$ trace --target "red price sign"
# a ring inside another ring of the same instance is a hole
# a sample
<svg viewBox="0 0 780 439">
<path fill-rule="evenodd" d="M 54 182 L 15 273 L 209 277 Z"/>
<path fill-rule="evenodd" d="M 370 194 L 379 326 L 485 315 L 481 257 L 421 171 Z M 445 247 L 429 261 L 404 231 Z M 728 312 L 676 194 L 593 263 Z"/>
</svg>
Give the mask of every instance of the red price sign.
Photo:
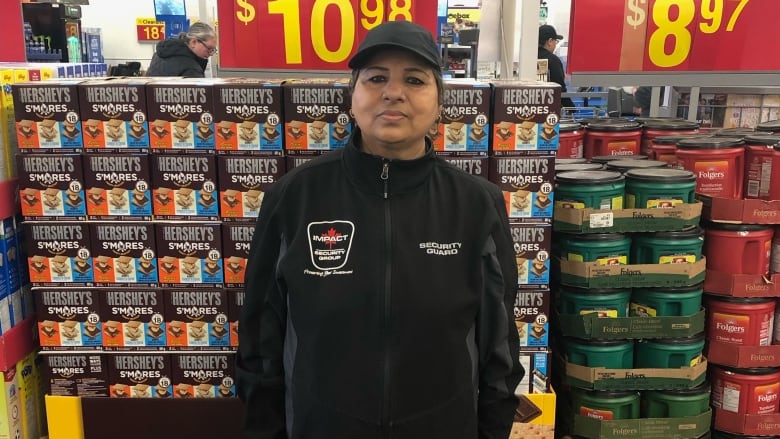
<svg viewBox="0 0 780 439">
<path fill-rule="evenodd" d="M 437 2 L 429 0 L 218 0 L 218 13 L 220 29 L 220 63 L 223 68 L 322 70 L 347 70 L 347 62 L 368 30 L 386 21 L 405 20 L 418 23 L 435 33 L 437 20 Z"/>
<path fill-rule="evenodd" d="M 145 41 L 160 41 L 165 39 L 165 26 L 164 22 L 159 22 L 153 18 L 136 18 L 137 36 L 138 42 Z"/>
<path fill-rule="evenodd" d="M 572 3 L 572 31 L 568 55 L 569 71 L 575 72 L 688 71 L 765 71 L 780 70 L 780 46 L 770 42 L 777 40 L 774 31 L 776 18 L 780 12 L 780 3 L 776 0 L 616 0 L 624 7 L 604 8 L 602 0 L 580 0 Z"/>
</svg>

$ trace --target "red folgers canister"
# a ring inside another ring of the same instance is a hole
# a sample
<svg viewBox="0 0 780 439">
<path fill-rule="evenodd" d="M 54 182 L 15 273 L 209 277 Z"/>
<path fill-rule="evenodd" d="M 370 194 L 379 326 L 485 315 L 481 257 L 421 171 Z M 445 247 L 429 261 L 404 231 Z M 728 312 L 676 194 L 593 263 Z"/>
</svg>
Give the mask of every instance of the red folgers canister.
<svg viewBox="0 0 780 439">
<path fill-rule="evenodd" d="M 559 137 L 559 147 L 556 154 L 556 158 L 583 158 L 583 150 L 585 131 L 584 127 L 580 123 L 564 122 L 559 123 L 560 130 Z"/>
<path fill-rule="evenodd" d="M 710 365 L 712 406 L 721 409 L 741 414 L 771 414 L 780 412 L 780 368 L 755 368 L 741 369 Z"/>
<path fill-rule="evenodd" d="M 709 222 L 705 224 L 705 240 L 703 253 L 706 257 L 707 269 L 733 274 L 748 274 L 767 275 L 769 271 L 769 264 L 771 256 L 772 240 L 774 234 L 773 229 L 767 226 L 757 225 L 731 224 Z"/>
<path fill-rule="evenodd" d="M 763 133 L 745 136 L 745 163 L 744 194 L 745 198 L 769 200 L 780 199 L 780 144 L 780 136 Z"/>
<path fill-rule="evenodd" d="M 745 346 L 767 346 L 772 344 L 775 303 L 774 298 L 750 298 L 707 295 L 704 301 L 707 311 L 707 337 L 710 342 L 715 341 L 723 343 Z"/>
<path fill-rule="evenodd" d="M 696 174 L 697 180 L 697 193 L 723 198 L 738 199 L 742 198 L 744 167 L 744 142 L 741 138 L 725 137 L 693 137 L 679 140 L 677 144 L 677 162 L 679 166 Z"/>
<path fill-rule="evenodd" d="M 594 156 L 608 155 L 613 156 L 639 155 L 642 133 L 640 124 L 632 121 L 602 121 L 589 123 L 586 130 L 584 150 L 584 156 L 589 159 Z"/>
<path fill-rule="evenodd" d="M 677 153 L 677 142 L 682 139 L 693 137 L 702 137 L 699 135 L 668 135 L 666 136 L 658 136 L 652 139 L 650 146 L 650 150 L 649 155 L 651 159 L 665 162 L 669 165 L 667 166 L 676 168 L 680 167 L 677 162 L 676 151 Z"/>
<path fill-rule="evenodd" d="M 677 119 L 650 118 L 643 122 L 643 130 L 641 148 L 640 147 L 641 154 L 652 156 L 652 150 L 653 140 L 657 137 L 662 136 L 679 135 L 694 134 L 698 133 L 699 124 L 696 122 Z"/>
</svg>

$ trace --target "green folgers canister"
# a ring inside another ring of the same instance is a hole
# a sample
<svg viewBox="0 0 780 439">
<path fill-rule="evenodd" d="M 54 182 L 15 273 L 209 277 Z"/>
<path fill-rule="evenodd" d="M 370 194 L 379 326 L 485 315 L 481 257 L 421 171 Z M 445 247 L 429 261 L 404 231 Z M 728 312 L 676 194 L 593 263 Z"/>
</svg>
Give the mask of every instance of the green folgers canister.
<svg viewBox="0 0 780 439">
<path fill-rule="evenodd" d="M 694 173 L 686 170 L 670 168 L 653 168 L 649 169 L 632 169 L 626 172 L 626 208 L 670 208 L 685 203 L 693 203 L 695 200 L 696 178 Z"/>
<path fill-rule="evenodd" d="M 581 235 L 569 234 L 562 235 L 561 242 L 560 253 L 563 259 L 571 261 L 582 262 L 596 262 L 600 265 L 625 265 L 629 263 L 629 257 L 631 245 L 631 239 L 624 234 L 616 233 L 610 233 L 608 234 L 583 234 Z"/>
<path fill-rule="evenodd" d="M 557 298 L 560 313 L 565 315 L 570 314 L 582 315 L 592 313 L 597 313 L 599 317 L 626 317 L 628 313 L 629 304 L 631 296 L 631 289 L 625 289 L 614 288 L 606 289 L 599 289 L 581 288 L 566 286 L 561 286 Z"/>
<path fill-rule="evenodd" d="M 696 416 L 709 411 L 710 393 L 710 384 L 705 382 L 698 386 L 690 389 L 672 390 L 664 390 L 646 391 L 642 392 L 641 411 L 642 417 L 647 418 L 672 418 Z"/>
<path fill-rule="evenodd" d="M 629 312 L 629 316 L 690 316 L 699 312 L 701 308 L 703 293 L 703 284 L 699 284 L 694 286 L 661 288 L 635 288 L 632 293 Z"/>
<path fill-rule="evenodd" d="M 640 412 L 640 397 L 638 392 L 632 391 L 587 391 L 583 389 L 573 388 L 571 392 L 574 412 L 580 415 L 602 420 L 634 419 L 639 418 Z"/>
<path fill-rule="evenodd" d="M 705 342 L 704 333 L 689 337 L 660 339 L 647 339 L 636 341 L 635 350 L 636 355 L 635 364 L 636 368 L 669 368 L 692 367 L 700 363 Z"/>
<path fill-rule="evenodd" d="M 606 169 L 612 171 L 620 172 L 624 174 L 628 171 L 634 169 L 649 169 L 666 168 L 667 164 L 666 162 L 654 160 L 634 160 L 629 158 L 627 159 L 610 161 L 606 163 Z"/>
<path fill-rule="evenodd" d="M 606 171 L 573 171 L 560 173 L 555 176 L 555 208 L 568 208 L 583 209 L 587 208 L 613 210 L 622 209 L 625 189 L 625 177 L 618 172 Z"/>
<path fill-rule="evenodd" d="M 589 367 L 603 367 L 613 369 L 628 369 L 633 368 L 634 360 L 634 344 L 633 340 L 617 340 L 591 339 L 587 340 L 571 337 L 564 338 L 564 347 L 568 362 L 579 365 Z"/>
<path fill-rule="evenodd" d="M 702 259 L 702 252 L 704 231 L 699 226 L 691 226 L 683 230 L 675 231 L 635 234 L 632 239 L 632 248 L 630 260 L 635 264 L 661 264 L 694 263 Z"/>
</svg>

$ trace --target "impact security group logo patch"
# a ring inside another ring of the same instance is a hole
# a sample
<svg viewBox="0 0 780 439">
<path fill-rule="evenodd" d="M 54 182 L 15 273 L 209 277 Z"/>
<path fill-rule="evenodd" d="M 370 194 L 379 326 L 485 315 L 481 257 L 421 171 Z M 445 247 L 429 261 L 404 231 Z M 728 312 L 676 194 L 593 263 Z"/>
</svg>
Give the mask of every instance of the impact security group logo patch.
<svg viewBox="0 0 780 439">
<path fill-rule="evenodd" d="M 308 225 L 308 235 L 312 264 L 319 270 L 337 270 L 343 267 L 347 263 L 355 230 L 354 224 L 350 221 L 338 220 L 333 221 L 313 222 Z"/>
</svg>

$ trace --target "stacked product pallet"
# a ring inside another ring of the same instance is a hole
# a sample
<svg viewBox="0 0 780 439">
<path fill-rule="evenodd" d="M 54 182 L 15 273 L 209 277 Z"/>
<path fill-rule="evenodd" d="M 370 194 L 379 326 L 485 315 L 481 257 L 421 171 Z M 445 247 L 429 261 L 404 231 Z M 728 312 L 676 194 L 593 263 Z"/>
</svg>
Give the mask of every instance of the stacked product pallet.
<svg viewBox="0 0 780 439">
<path fill-rule="evenodd" d="M 724 152 L 729 158 L 719 158 L 729 166 L 744 166 L 744 174 L 737 172 L 726 175 L 722 185 L 700 187 L 701 196 L 710 207 L 705 213 L 710 221 L 706 223 L 705 253 L 707 258 L 707 278 L 705 282 L 708 342 L 706 350 L 710 362 L 709 373 L 712 390 L 715 434 L 725 437 L 774 436 L 780 434 L 780 334 L 777 328 L 777 298 L 780 294 L 776 286 L 780 269 L 780 249 L 777 228 L 780 206 L 779 177 L 775 174 L 780 168 L 780 160 L 774 159 L 780 137 L 748 131 L 723 130 L 732 135 L 732 147 Z M 694 157 L 699 167 L 706 157 Z M 777 122 L 769 123 L 776 130 Z M 741 148 L 743 139 L 746 146 Z"/>
<path fill-rule="evenodd" d="M 707 362 L 702 353 L 704 345 L 704 313 L 701 306 L 705 261 L 702 257 L 702 233 L 698 226 L 702 207 L 694 198 L 695 178 L 691 172 L 675 169 L 638 166 L 610 161 L 608 170 L 562 172 L 556 175 L 553 254 L 558 262 L 554 280 L 555 315 L 556 376 L 572 398 L 560 399 L 557 426 L 567 434 L 594 439 L 618 437 L 667 438 L 697 438 L 708 432 L 711 418 L 709 407 L 709 388 L 705 382 Z"/>
<path fill-rule="evenodd" d="M 550 383 L 551 361 L 549 316 L 552 299 L 549 286 L 550 282 L 552 231 L 551 221 L 554 201 L 553 182 L 556 152 L 559 142 L 560 91 L 554 84 L 527 82 L 495 82 L 493 86 L 492 119 L 492 136 L 489 153 L 489 180 L 501 188 L 505 199 L 518 269 L 518 290 L 514 310 L 520 345 L 520 362 L 526 373 L 516 392 L 520 400 L 511 437 L 527 437 L 533 435 L 552 437 L 554 433 L 554 399 L 546 397 L 552 390 Z M 450 122 L 445 131 L 451 132 L 453 125 L 460 127 L 462 123 Z M 478 115 L 474 121 L 478 126 L 483 123 Z M 449 116 L 452 120 L 460 114 L 453 111 Z M 467 127 L 474 135 L 474 123 Z M 448 94 L 457 89 L 451 88 Z"/>
</svg>

